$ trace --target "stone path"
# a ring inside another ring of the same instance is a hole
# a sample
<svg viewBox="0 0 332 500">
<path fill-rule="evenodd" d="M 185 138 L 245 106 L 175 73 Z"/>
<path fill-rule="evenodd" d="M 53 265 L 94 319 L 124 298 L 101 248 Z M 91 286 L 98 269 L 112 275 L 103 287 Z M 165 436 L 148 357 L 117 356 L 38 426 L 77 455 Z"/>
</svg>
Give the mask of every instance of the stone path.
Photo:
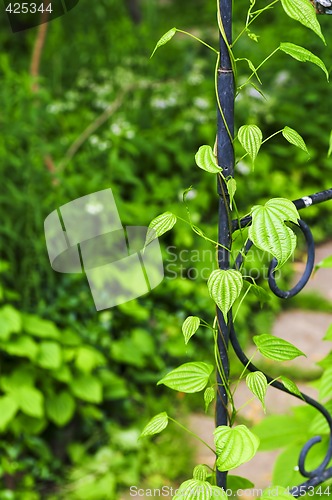
<svg viewBox="0 0 332 500">
<path fill-rule="evenodd" d="M 328 327 L 332 322 L 332 304 L 330 313 L 324 313 L 312 311 L 294 310 L 285 311 L 280 314 L 273 328 L 273 334 L 293 343 L 306 354 L 307 358 L 302 357 L 286 363 L 289 365 L 298 366 L 305 370 L 312 370 L 317 369 L 316 362 L 328 354 L 332 348 L 331 343 L 322 341 Z M 257 488 L 265 488 L 270 484 L 273 464 L 279 452 L 259 452 L 253 460 L 233 471 L 231 473 L 250 478 Z M 272 388 L 267 391 L 266 402 L 267 414 L 282 413 L 288 412 L 291 406 L 304 403 Z M 302 293 L 306 291 L 316 291 L 322 296 L 332 301 L 332 269 L 320 269 L 309 282 Z M 190 417 L 190 428 L 213 447 L 213 441 L 214 419 L 208 416 L 195 414 Z M 264 416 L 260 403 L 254 399 L 243 411 L 243 415 L 253 423 L 259 422 Z M 213 466 L 213 456 L 203 444 L 199 443 L 197 447 L 196 463 L 205 463 Z M 245 384 L 240 383 L 235 399 L 237 408 L 252 397 Z M 332 254 L 332 241 L 317 248 L 315 262 L 317 263 L 324 258 Z M 318 392 L 305 384 L 297 384 L 302 391 L 315 397 Z M 296 264 L 295 283 L 303 270 L 304 265 Z"/>
</svg>

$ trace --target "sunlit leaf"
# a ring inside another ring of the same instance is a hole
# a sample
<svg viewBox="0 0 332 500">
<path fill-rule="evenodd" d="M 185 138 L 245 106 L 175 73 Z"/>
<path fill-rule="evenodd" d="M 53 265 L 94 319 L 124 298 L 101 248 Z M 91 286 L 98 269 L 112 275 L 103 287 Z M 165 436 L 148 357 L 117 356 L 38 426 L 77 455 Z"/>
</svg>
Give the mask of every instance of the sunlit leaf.
<svg viewBox="0 0 332 500">
<path fill-rule="evenodd" d="M 248 153 L 252 160 L 254 162 L 261 146 L 263 137 L 260 128 L 256 125 L 245 125 L 241 126 L 238 132 L 238 138 L 240 143 L 247 153 Z"/>
<path fill-rule="evenodd" d="M 215 156 L 211 147 L 207 145 L 202 145 L 199 149 L 195 156 L 195 160 L 198 167 L 210 173 L 216 174 L 221 172 L 222 168 L 218 166 L 217 160 Z"/>
<path fill-rule="evenodd" d="M 308 50 L 300 46 L 288 42 L 286 43 L 280 43 L 280 49 L 287 54 L 299 61 L 304 62 L 311 62 L 321 68 L 329 81 L 329 75 L 326 67 L 323 61 L 318 57 Z"/>
<path fill-rule="evenodd" d="M 243 284 L 242 274 L 238 271 L 232 269 L 228 270 L 221 270 L 219 269 L 212 272 L 207 283 L 210 295 L 217 305 L 222 313 L 227 322 L 227 314 L 235 301 L 239 297 Z"/>
<path fill-rule="evenodd" d="M 221 471 L 227 471 L 233 469 L 250 460 L 251 460 L 256 453 L 259 445 L 259 438 L 254 434 L 244 425 L 239 425 L 235 427 L 220 426 L 214 431 L 216 451 L 218 456 L 217 461 L 217 468 Z"/>
<path fill-rule="evenodd" d="M 253 340 L 261 354 L 266 357 L 278 361 L 282 361 L 291 360 L 301 355 L 305 356 L 305 354 L 292 344 L 280 338 L 267 334 L 263 334 L 261 335 L 257 335 L 253 337 Z"/>
<path fill-rule="evenodd" d="M 213 488 L 210 483 L 206 481 L 202 481 L 195 479 L 191 479 L 182 483 L 173 497 L 173 500 L 211 500 L 213 492 Z M 220 498 L 223 500 L 223 497 Z"/>
<path fill-rule="evenodd" d="M 205 481 L 208 475 L 208 471 L 205 465 L 200 465 L 202 464 L 195 466 L 193 473 L 193 478 L 196 480 L 201 481 Z"/>
<path fill-rule="evenodd" d="M 140 436 L 141 437 L 152 435 L 159 433 L 167 427 L 168 423 L 168 416 L 166 412 L 161 412 L 153 417 L 144 428 Z"/>
<path fill-rule="evenodd" d="M 158 48 L 167 43 L 172 39 L 175 34 L 177 30 L 175 27 L 165 33 L 158 41 L 150 57 L 151 58 L 152 58 Z"/>
<path fill-rule="evenodd" d="M 216 395 L 216 393 L 214 387 L 207 387 L 204 392 L 205 411 L 206 412 L 207 412 L 208 408 L 210 404 L 214 399 Z"/>
<path fill-rule="evenodd" d="M 309 0 L 281 0 L 282 6 L 289 17 L 299 22 L 308 28 L 314 31 L 323 41 L 325 44 L 325 39 L 321 31 L 321 28 L 316 15 L 315 9 Z"/>
<path fill-rule="evenodd" d="M 282 133 L 283 137 L 290 143 L 298 147 L 303 150 L 308 154 L 309 154 L 307 147 L 303 139 L 298 132 L 291 128 L 287 126 L 286 125 L 282 131 Z"/>
<path fill-rule="evenodd" d="M 227 189 L 230 199 L 230 207 L 232 210 L 232 205 L 234 197 L 237 187 L 236 181 L 234 178 L 230 178 L 227 182 Z"/>
<path fill-rule="evenodd" d="M 284 376 L 281 376 L 280 379 L 285 388 L 291 392 L 292 393 L 299 396 L 303 399 L 301 392 L 297 386 L 293 381 L 288 378 Z"/>
<path fill-rule="evenodd" d="M 257 205 L 253 207 L 251 211 L 252 217 L 252 224 L 249 228 L 249 238 L 253 241 L 254 245 L 262 250 L 270 253 L 277 259 L 278 263 L 276 269 L 278 269 L 287 261 L 294 251 L 296 244 L 296 237 L 293 231 L 285 225 L 284 221 L 290 221 L 297 223 L 299 215 L 293 203 L 287 199 L 279 198 L 270 199 L 265 205 Z"/>
<path fill-rule="evenodd" d="M 184 336 L 185 342 L 187 344 L 190 338 L 195 334 L 198 329 L 200 325 L 200 318 L 199 318 L 195 316 L 188 316 L 183 323 L 182 327 L 182 331 Z"/>
<path fill-rule="evenodd" d="M 203 390 L 206 386 L 209 380 L 209 378 L 213 370 L 213 365 L 202 362 L 190 362 L 181 365 L 170 372 L 157 383 L 156 385 L 163 384 L 175 390 L 187 393 L 194 393 Z"/>
<path fill-rule="evenodd" d="M 262 405 L 265 412 L 265 398 L 267 387 L 267 380 L 265 375 L 261 371 L 257 371 L 248 374 L 246 378 L 246 383 L 251 392 L 259 399 Z"/>
<path fill-rule="evenodd" d="M 177 221 L 177 217 L 171 212 L 167 211 L 153 219 L 150 223 L 148 229 L 146 237 L 145 246 L 146 246 L 150 243 L 155 239 L 167 232 L 173 228 Z"/>
</svg>

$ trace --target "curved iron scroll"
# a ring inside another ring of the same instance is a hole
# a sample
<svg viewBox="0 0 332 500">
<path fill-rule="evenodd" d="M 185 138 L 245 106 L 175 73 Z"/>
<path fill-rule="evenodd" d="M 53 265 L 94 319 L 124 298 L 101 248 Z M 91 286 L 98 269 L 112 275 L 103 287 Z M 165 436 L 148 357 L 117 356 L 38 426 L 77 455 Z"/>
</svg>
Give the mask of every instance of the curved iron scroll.
<svg viewBox="0 0 332 500">
<path fill-rule="evenodd" d="M 293 496 L 297 497 L 305 494 L 309 487 L 317 486 L 332 477 L 332 467 L 328 467 L 332 457 L 332 417 L 325 407 L 310 397 L 303 393 L 297 395 L 288 390 L 282 384 L 263 372 L 271 386 L 304 401 L 311 406 L 315 408 L 323 415 L 330 429 L 330 435 L 328 448 L 324 458 L 319 466 L 311 471 L 307 470 L 305 465 L 306 459 L 311 448 L 321 440 L 321 436 L 316 436 L 312 438 L 304 445 L 300 454 L 298 463 L 299 471 L 307 480 L 297 486 L 294 486 L 290 491 Z M 305 237 L 307 245 L 307 263 L 303 274 L 296 285 L 292 289 L 284 291 L 279 288 L 275 279 L 274 272 L 277 262 L 275 258 L 271 261 L 269 269 L 268 278 L 269 285 L 272 292 L 279 297 L 286 299 L 294 296 L 302 290 L 310 278 L 314 266 L 315 248 L 314 241 L 310 229 L 304 221 L 299 220 L 299 226 Z M 238 358 L 245 367 L 251 372 L 260 371 L 253 363 L 251 363 L 239 344 L 232 319 L 230 314 L 229 322 L 230 334 L 230 340 L 234 350 Z M 332 188 L 292 201 L 298 210 L 332 199 Z M 246 227 L 251 224 L 251 217 L 246 217 L 238 221 L 232 221 L 232 228 L 235 230 Z M 239 268 L 242 263 L 244 256 L 249 251 L 253 244 L 249 239 L 243 253 L 239 254 L 235 262 L 235 268 Z"/>
</svg>

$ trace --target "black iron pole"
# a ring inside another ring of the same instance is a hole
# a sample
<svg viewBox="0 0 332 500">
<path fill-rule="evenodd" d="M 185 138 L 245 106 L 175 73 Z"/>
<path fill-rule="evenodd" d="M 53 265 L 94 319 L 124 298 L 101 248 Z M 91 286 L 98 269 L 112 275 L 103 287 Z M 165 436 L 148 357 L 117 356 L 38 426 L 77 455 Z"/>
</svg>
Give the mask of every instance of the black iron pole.
<svg viewBox="0 0 332 500">
<path fill-rule="evenodd" d="M 234 77 L 228 48 L 222 35 L 220 37 L 220 62 L 218 70 L 217 90 L 221 112 L 218 105 L 217 132 L 217 151 L 218 163 L 223 169 L 224 178 L 234 175 L 234 152 L 233 147 L 234 125 Z M 231 220 L 229 210 L 229 199 L 226 186 L 223 180 L 219 178 L 218 183 L 219 207 L 218 242 L 229 250 L 231 246 Z M 224 374 L 228 379 L 229 371 L 228 351 L 229 327 L 219 309 L 217 309 L 218 327 L 218 347 L 223 367 Z M 216 403 L 216 426 L 228 425 L 227 394 L 220 376 L 217 376 L 218 389 Z M 219 5 L 221 23 L 229 45 L 231 43 L 232 33 L 232 0 L 220 0 Z M 229 269 L 229 251 L 219 246 L 218 253 L 218 264 L 220 269 L 225 270 Z M 227 472 L 217 471 L 217 485 L 226 490 Z M 230 316 L 229 321 L 232 321 Z"/>
</svg>

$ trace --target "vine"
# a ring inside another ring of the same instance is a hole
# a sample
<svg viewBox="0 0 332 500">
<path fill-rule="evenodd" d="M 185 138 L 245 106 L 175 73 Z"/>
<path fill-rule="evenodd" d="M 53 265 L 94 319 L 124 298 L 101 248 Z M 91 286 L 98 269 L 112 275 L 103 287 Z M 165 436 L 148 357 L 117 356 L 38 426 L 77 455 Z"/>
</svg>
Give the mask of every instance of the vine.
<svg viewBox="0 0 332 500">
<path fill-rule="evenodd" d="M 242 246 L 238 252 L 206 236 L 200 228 L 193 224 L 186 198 L 190 188 L 183 195 L 188 221 L 170 212 L 164 212 L 150 223 L 145 246 L 174 227 L 178 220 L 188 224 L 194 232 L 217 248 L 222 249 L 230 255 L 233 268 L 213 270 L 207 282 L 207 291 L 217 307 L 230 332 L 230 340 L 237 355 L 244 367 L 232 390 L 221 358 L 218 343 L 218 335 L 221 330 L 216 314 L 212 326 L 197 316 L 188 316 L 182 324 L 183 339 L 187 344 L 201 326 L 210 330 L 214 345 L 215 366 L 204 362 L 184 363 L 167 374 L 158 382 L 174 390 L 189 393 L 204 391 L 204 403 L 206 411 L 220 390 L 225 391 L 229 403 L 226 409 L 228 425 L 218 425 L 214 433 L 214 448 L 203 442 L 215 456 L 215 464 L 212 469 L 203 463 L 195 467 L 192 478 L 182 483 L 175 498 L 193 500 L 197 498 L 208 500 L 216 497 L 227 500 L 226 490 L 218 485 L 217 472 L 227 472 L 252 459 L 259 448 L 259 439 L 245 424 L 234 425 L 237 416 L 246 404 L 239 408 L 235 408 L 234 395 L 241 380 L 245 379 L 248 388 L 261 403 L 265 412 L 265 397 L 268 387 L 272 386 L 304 401 L 318 410 L 325 419 L 332 435 L 332 418 L 326 408 L 301 392 L 293 381 L 284 376 L 270 377 L 252 363 L 257 353 L 269 359 L 281 362 L 305 355 L 294 345 L 280 338 L 263 333 L 252 338 L 257 350 L 249 359 L 242 350 L 237 338 L 234 325 L 248 294 L 253 293 L 263 302 L 268 299 L 266 291 L 244 272 L 244 266 L 248 253 L 253 246 L 270 255 L 272 259 L 269 272 L 269 282 L 272 292 L 284 298 L 299 292 L 308 280 L 313 268 L 313 260 L 310 256 L 311 234 L 309 229 L 300 218 L 298 209 L 307 206 L 281 198 L 270 199 L 263 205 L 254 205 L 248 215 L 240 216 L 236 202 L 236 181 L 232 176 L 224 174 L 224 169 L 218 164 L 216 142 L 214 148 L 208 145 L 201 145 L 195 156 L 196 165 L 209 174 L 216 175 L 221 189 L 225 186 L 227 191 L 229 227 L 233 227 L 233 242 L 240 234 Z M 217 0 L 217 19 L 220 36 L 226 47 L 234 76 L 236 95 L 249 85 L 256 87 L 262 83 L 258 72 L 279 50 L 299 62 L 311 62 L 321 69 L 328 79 L 329 75 L 324 62 L 306 48 L 287 42 L 281 42 L 256 68 L 249 58 L 235 56 L 234 48 L 240 38 L 246 35 L 257 43 L 258 37 L 252 30 L 252 24 L 261 15 L 280 4 L 286 15 L 310 29 L 325 43 L 314 7 L 309 0 L 275 0 L 256 10 L 256 0 L 251 0 L 243 29 L 235 36 L 233 44 L 228 41 L 220 14 L 220 0 Z M 167 43 L 178 33 L 188 35 L 216 54 L 215 87 L 217 105 L 225 128 L 233 146 L 237 140 L 245 152 L 236 162 L 249 155 L 253 170 L 261 147 L 280 133 L 287 142 L 309 154 L 306 144 L 298 132 L 287 126 L 264 139 L 262 131 L 257 125 L 243 123 L 234 139 L 221 105 L 218 92 L 218 75 L 221 53 L 203 40 L 183 30 L 173 27 L 159 39 L 152 53 L 151 58 L 159 48 Z M 299 471 L 307 479 L 301 486 L 287 489 L 280 486 L 265 490 L 261 496 L 263 500 L 274 498 L 286 499 L 304 494 L 311 487 L 321 483 L 332 475 L 332 468 L 327 468 L 332 456 L 332 445 L 331 436 L 327 449 L 321 458 L 320 465 L 310 472 L 306 469 L 305 464 L 308 452 L 321 438 L 316 436 L 309 440 L 303 448 L 299 460 Z M 305 235 L 308 243 L 308 262 L 304 276 L 292 291 L 284 292 L 279 289 L 275 281 L 275 272 L 283 267 L 293 254 L 297 243 L 294 227 L 298 227 Z M 151 419 L 142 431 L 141 437 L 150 436 L 161 432 L 172 422 L 193 433 L 163 411 Z M 243 84 L 237 86 L 239 66 L 243 61 L 247 64 L 251 73 Z M 218 377 L 216 383 L 211 378 L 216 369 Z M 248 480 L 242 478 L 242 486 L 248 485 Z M 237 306 L 232 318 L 232 308 L 236 302 Z M 231 220 L 233 212 L 236 218 Z M 252 82 L 255 77 L 257 84 Z"/>
</svg>

